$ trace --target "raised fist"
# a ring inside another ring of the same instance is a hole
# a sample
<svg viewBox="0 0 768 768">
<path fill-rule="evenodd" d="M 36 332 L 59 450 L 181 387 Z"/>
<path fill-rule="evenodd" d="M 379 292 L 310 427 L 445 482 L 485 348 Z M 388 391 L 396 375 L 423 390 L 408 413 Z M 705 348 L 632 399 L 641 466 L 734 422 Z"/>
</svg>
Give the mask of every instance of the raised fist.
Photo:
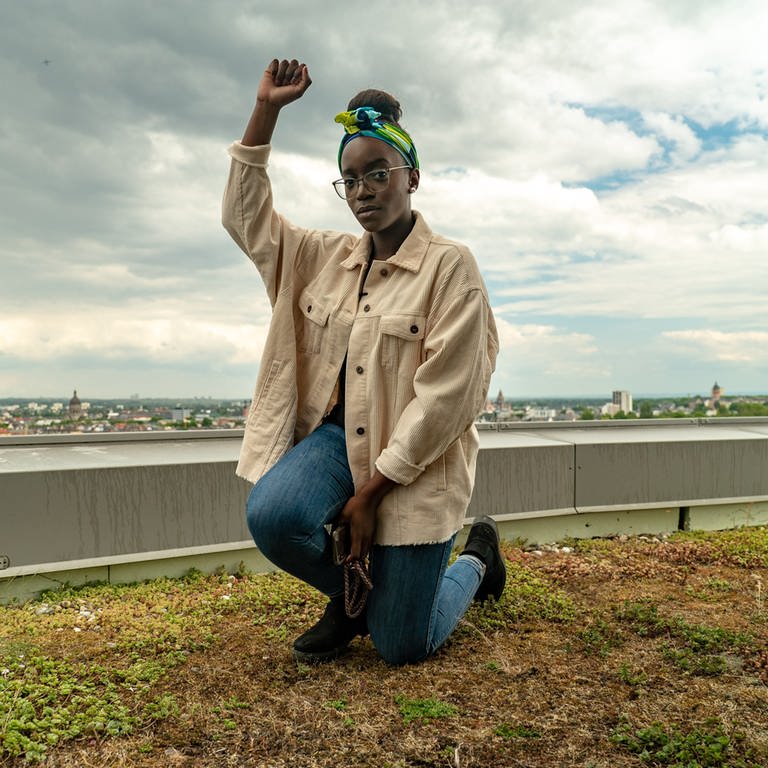
<svg viewBox="0 0 768 768">
<path fill-rule="evenodd" d="M 259 85 L 257 93 L 257 100 L 277 107 L 282 107 L 300 98 L 311 84 L 308 67 L 294 59 L 290 60 L 280 60 L 274 59 L 265 70 Z"/>
</svg>

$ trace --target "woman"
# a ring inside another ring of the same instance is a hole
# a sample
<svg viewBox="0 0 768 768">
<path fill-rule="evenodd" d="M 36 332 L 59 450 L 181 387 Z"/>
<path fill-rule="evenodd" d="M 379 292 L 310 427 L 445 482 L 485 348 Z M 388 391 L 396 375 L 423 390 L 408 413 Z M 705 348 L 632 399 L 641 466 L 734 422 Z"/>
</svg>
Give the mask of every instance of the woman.
<svg viewBox="0 0 768 768">
<path fill-rule="evenodd" d="M 223 205 L 223 225 L 261 272 L 273 310 L 237 472 L 255 484 L 247 502 L 247 521 L 256 544 L 273 563 L 322 591 L 330 600 L 320 621 L 295 641 L 293 651 L 299 661 L 322 662 L 339 656 L 355 636 L 369 633 L 382 658 L 395 665 L 423 660 L 444 643 L 474 598 L 500 597 L 507 576 L 493 519 L 483 518 L 472 527 L 464 551 L 449 569 L 446 564 L 471 496 L 478 443 L 473 421 L 483 407 L 498 347 L 494 322 L 478 267 L 466 247 L 434 234 L 410 202 L 420 180 L 418 157 L 410 136 L 399 126 L 400 104 L 382 91 L 363 91 L 336 119 L 345 129 L 338 156 L 341 178 L 333 184 L 365 232 L 361 236 L 297 228 L 274 211 L 266 167 L 279 110 L 302 96 L 311 84 L 308 68 L 295 60 L 272 61 L 260 81 L 256 104 L 241 141 L 230 146 L 231 170 Z M 372 587 L 364 613 L 353 619 L 345 611 L 343 568 L 334 562 L 328 524 L 344 522 L 349 532 L 348 565 L 370 557 Z"/>
</svg>

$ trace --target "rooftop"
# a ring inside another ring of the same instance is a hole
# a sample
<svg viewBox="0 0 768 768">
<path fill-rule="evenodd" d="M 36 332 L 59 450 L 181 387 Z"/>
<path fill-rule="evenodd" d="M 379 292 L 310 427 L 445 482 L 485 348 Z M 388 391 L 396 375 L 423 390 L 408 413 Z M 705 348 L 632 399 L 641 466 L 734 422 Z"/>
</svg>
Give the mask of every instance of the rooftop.
<svg viewBox="0 0 768 768">
<path fill-rule="evenodd" d="M 69 768 L 90 766 L 377 766 L 586 766 L 618 768 L 643 765 L 643 749 L 661 766 L 682 764 L 693 753 L 713 766 L 755 768 L 768 764 L 768 531 L 768 419 L 483 426 L 476 490 L 468 515 L 490 512 L 500 523 L 510 579 L 500 603 L 473 607 L 445 649 L 419 667 L 387 668 L 367 639 L 354 641 L 350 654 L 337 663 L 312 669 L 291 660 L 290 641 L 321 614 L 323 600 L 304 585 L 269 568 L 248 538 L 241 513 L 249 485 L 233 476 L 240 435 L 231 431 L 17 438 L 0 442 L 0 494 L 3 524 L 0 540 L 0 600 L 34 599 L 0 608 L 0 762 L 48 756 L 46 764 Z"/>
</svg>

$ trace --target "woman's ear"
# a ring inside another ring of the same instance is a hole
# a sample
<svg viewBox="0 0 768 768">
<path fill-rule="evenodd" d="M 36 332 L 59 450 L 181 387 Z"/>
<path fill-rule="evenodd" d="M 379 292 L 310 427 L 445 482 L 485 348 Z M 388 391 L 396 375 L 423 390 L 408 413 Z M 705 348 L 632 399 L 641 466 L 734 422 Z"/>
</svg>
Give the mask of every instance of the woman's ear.
<svg viewBox="0 0 768 768">
<path fill-rule="evenodd" d="M 411 169 L 409 176 L 409 193 L 414 193 L 418 188 L 420 177 L 420 173 L 419 169 Z"/>
</svg>

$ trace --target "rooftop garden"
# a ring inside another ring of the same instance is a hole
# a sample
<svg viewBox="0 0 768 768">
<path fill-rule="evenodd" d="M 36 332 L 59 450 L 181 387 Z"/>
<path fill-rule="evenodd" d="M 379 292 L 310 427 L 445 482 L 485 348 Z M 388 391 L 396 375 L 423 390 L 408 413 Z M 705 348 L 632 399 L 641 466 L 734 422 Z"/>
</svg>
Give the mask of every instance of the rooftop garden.
<svg viewBox="0 0 768 768">
<path fill-rule="evenodd" d="M 534 552 L 521 541 L 504 544 L 510 578 L 501 601 L 472 608 L 446 648 L 422 665 L 392 669 L 381 661 L 367 638 L 354 641 L 347 655 L 335 663 L 313 667 L 293 662 L 290 642 L 322 613 L 323 599 L 286 574 L 190 573 L 185 579 L 56 589 L 27 604 L 0 607 L 0 765 L 89 766 L 216 766 L 369 766 L 378 768 L 526 766 L 759 768 L 768 764 L 768 530 L 753 528 L 719 533 L 679 533 L 665 539 L 650 537 L 569 541 Z"/>
</svg>

